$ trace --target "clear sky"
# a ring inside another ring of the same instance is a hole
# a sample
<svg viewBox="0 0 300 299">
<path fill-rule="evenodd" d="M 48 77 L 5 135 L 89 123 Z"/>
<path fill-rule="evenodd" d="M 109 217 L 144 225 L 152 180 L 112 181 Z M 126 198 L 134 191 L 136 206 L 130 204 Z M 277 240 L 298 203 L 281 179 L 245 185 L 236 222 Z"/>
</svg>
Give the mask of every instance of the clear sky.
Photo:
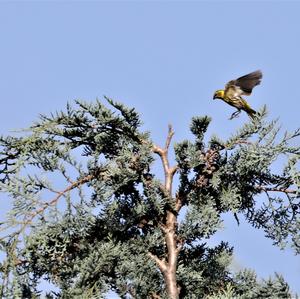
<svg viewBox="0 0 300 299">
<path fill-rule="evenodd" d="M 173 1 L 109 1 L 105 2 L 37 1 L 0 1 L 0 83 L 1 121 L 0 134 L 8 134 L 9 130 L 29 126 L 31 122 L 37 119 L 39 113 L 48 113 L 65 108 L 66 102 L 76 99 L 92 100 L 106 95 L 135 108 L 142 114 L 145 129 L 151 131 L 153 140 L 160 144 L 164 141 L 168 123 L 172 123 L 176 132 L 175 141 L 191 137 L 188 128 L 192 116 L 208 114 L 213 120 L 208 135 L 215 133 L 224 138 L 230 135 L 248 119 L 244 113 L 237 119 L 228 121 L 233 109 L 220 101 L 211 101 L 215 90 L 223 87 L 225 82 L 260 68 L 264 76 L 261 86 L 256 87 L 249 101 L 255 110 L 266 104 L 269 110 L 269 118 L 280 118 L 283 129 L 293 129 L 299 126 L 300 17 L 300 2 L 276 1 Z M 235 248 L 235 267 L 250 267 L 255 269 L 260 277 L 268 278 L 275 271 L 283 274 L 294 291 L 300 292 L 300 258 L 288 250 L 282 251 L 272 246 L 271 240 L 265 239 L 262 231 L 255 230 L 245 223 L 238 227 L 230 217 L 225 224 L 227 228 L 216 236 L 215 240 L 228 240 Z"/>
</svg>

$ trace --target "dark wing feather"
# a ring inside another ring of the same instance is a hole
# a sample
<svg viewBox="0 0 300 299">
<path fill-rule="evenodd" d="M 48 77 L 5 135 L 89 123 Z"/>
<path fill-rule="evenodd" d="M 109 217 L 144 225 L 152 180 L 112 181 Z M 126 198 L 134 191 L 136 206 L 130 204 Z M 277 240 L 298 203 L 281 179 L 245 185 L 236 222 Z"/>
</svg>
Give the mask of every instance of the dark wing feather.
<svg viewBox="0 0 300 299">
<path fill-rule="evenodd" d="M 253 72 L 238 78 L 239 79 L 233 80 L 232 79 L 231 84 L 233 84 L 237 86 L 242 90 L 245 95 L 250 95 L 252 91 L 252 90 L 255 86 L 260 84 L 262 77 L 262 72 L 259 70 Z"/>
</svg>

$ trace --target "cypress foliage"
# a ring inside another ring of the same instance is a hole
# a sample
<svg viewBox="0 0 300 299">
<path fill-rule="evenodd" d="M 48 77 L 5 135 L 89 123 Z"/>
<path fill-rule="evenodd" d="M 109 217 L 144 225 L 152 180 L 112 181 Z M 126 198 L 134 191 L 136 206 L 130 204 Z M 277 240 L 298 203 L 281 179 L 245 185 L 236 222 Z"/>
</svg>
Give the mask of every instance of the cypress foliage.
<svg viewBox="0 0 300 299">
<path fill-rule="evenodd" d="M 222 213 L 232 212 L 237 219 L 243 215 L 254 227 L 263 229 L 268 237 L 277 245 L 283 248 L 287 245 L 292 246 L 296 253 L 300 252 L 299 225 L 299 200 L 300 174 L 297 168 L 300 154 L 300 147 L 294 144 L 300 130 L 281 135 L 277 121 L 266 122 L 266 108 L 258 112 L 258 117 L 246 124 L 227 140 L 221 140 L 215 136 L 205 143 L 204 138 L 211 119 L 207 117 L 193 117 L 190 128 L 195 138 L 175 144 L 174 149 L 176 158 L 175 165 L 171 166 L 168 157 L 173 131 L 170 126 L 165 146 L 161 147 L 152 142 L 148 133 L 140 131 L 141 121 L 136 111 L 106 97 L 109 107 L 97 100 L 94 104 L 76 100 L 76 108 L 67 105 L 66 111 L 55 113 L 49 116 L 41 115 L 39 120 L 19 136 L 0 137 L 0 182 L 1 200 L 10 203 L 11 209 L 6 220 L 1 223 L 1 235 L 0 248 L 4 255 L 0 265 L 0 298 L 40 298 L 38 287 L 40 280 L 48 280 L 59 289 L 48 293 L 45 298 L 104 298 L 106 292 L 112 290 L 122 298 L 290 298 L 290 289 L 281 276 L 276 274 L 275 279 L 258 282 L 255 273 L 247 270 L 234 275 L 229 270 L 234 248 L 224 241 L 212 249 L 205 243 L 222 225 Z M 159 157 L 165 177 L 161 182 L 152 171 L 152 162 Z M 282 157 L 286 160 L 281 172 L 272 167 Z M 175 174 L 179 179 L 178 186 L 172 186 Z"/>
</svg>

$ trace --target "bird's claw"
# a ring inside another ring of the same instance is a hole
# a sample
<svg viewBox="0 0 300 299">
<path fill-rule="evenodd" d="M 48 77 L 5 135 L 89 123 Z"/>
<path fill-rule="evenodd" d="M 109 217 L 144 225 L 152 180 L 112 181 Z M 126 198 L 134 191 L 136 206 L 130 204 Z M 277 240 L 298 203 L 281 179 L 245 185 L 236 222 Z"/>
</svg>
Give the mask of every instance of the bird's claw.
<svg viewBox="0 0 300 299">
<path fill-rule="evenodd" d="M 237 118 L 241 112 L 242 111 L 238 110 L 234 112 L 229 119 L 230 120 L 234 119 L 232 118 Z"/>
</svg>

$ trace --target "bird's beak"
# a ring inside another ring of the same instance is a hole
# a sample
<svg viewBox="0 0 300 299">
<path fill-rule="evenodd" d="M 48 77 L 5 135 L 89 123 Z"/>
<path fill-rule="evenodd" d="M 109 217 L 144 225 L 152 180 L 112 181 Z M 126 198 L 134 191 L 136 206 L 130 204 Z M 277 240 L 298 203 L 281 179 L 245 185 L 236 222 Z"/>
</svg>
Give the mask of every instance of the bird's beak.
<svg viewBox="0 0 300 299">
<path fill-rule="evenodd" d="M 216 95 L 214 93 L 213 100 L 217 99 L 216 98 Z"/>
</svg>

